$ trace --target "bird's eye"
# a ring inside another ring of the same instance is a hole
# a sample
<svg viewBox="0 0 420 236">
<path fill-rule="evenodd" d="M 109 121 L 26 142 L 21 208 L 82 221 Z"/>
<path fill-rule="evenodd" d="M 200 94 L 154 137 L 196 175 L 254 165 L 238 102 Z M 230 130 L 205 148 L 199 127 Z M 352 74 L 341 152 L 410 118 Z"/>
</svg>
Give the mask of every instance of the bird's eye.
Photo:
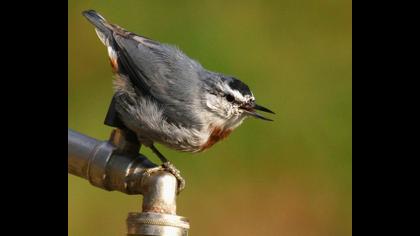
<svg viewBox="0 0 420 236">
<path fill-rule="evenodd" d="M 233 96 L 229 94 L 228 94 L 225 96 L 227 101 L 229 102 L 233 102 L 235 100 Z"/>
</svg>

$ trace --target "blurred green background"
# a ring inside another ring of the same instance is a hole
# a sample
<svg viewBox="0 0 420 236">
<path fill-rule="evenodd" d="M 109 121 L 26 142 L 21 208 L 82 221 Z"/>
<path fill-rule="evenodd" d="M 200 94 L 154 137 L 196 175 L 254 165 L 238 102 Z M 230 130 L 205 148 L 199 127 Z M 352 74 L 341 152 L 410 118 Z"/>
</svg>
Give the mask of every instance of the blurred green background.
<svg viewBox="0 0 420 236">
<path fill-rule="evenodd" d="M 101 44 L 92 27 L 81 14 L 82 9 L 95 9 L 111 21 L 129 30 L 163 42 L 177 45 L 189 56 L 199 61 L 208 69 L 236 76 L 248 84 L 259 102 L 277 112 L 272 123 L 248 118 L 228 139 L 201 154 L 180 153 L 161 147 L 161 151 L 180 169 L 187 182 L 187 186 L 178 199 L 178 214 L 189 218 L 191 222 L 190 234 L 203 236 L 220 235 L 344 236 L 352 234 L 352 52 L 352 4 L 350 0 L 339 1 L 333 0 L 315 1 L 305 0 L 267 1 L 173 1 L 153 0 L 76 1 L 69 1 L 68 28 L 69 39 L 68 46 L 68 95 L 69 128 L 99 139 L 107 139 L 111 130 L 103 122 L 112 94 L 112 75 L 105 47 Z M 130 196 L 117 192 L 109 192 L 93 187 L 84 179 L 68 175 L 68 219 L 69 235 L 124 235 L 127 212 L 140 211 L 141 196 Z M 142 149 L 145 155 L 158 162 L 148 149 Z"/>
</svg>

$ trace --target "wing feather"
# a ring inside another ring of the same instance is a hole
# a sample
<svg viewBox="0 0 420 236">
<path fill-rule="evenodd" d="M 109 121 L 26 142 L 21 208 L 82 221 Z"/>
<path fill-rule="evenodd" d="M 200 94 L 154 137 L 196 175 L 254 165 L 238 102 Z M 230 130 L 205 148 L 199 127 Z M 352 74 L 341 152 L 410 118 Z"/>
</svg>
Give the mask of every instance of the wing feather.
<svg viewBox="0 0 420 236">
<path fill-rule="evenodd" d="M 189 58 L 177 48 L 156 42 L 151 40 L 134 34 L 123 35 L 114 32 L 114 38 L 118 48 L 119 67 L 126 72 L 130 80 L 143 96 L 147 96 L 158 102 L 163 109 L 165 117 L 167 117 L 169 122 L 181 125 L 185 127 L 196 127 L 201 126 L 199 117 L 195 116 L 194 109 L 198 102 L 201 84 L 200 75 L 203 69 L 199 63 Z"/>
</svg>

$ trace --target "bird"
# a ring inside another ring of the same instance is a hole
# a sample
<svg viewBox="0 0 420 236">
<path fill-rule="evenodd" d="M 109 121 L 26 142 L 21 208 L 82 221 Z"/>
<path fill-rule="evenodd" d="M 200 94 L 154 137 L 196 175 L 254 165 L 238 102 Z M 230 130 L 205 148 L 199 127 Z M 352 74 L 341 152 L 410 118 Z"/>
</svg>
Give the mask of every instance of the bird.
<svg viewBox="0 0 420 236">
<path fill-rule="evenodd" d="M 219 141 L 227 137 L 248 117 L 252 117 L 268 121 L 273 121 L 255 111 L 261 111 L 276 114 L 269 109 L 257 104 L 253 94 L 247 85 L 236 77 L 212 71 L 206 69 L 197 61 L 189 57 L 177 47 L 136 34 L 108 21 L 94 10 L 86 10 L 81 12 L 93 26 L 101 42 L 106 46 L 110 63 L 114 76 L 114 95 L 107 116 L 112 120 L 109 125 L 128 130 L 135 135 L 139 143 L 151 149 L 162 162 L 161 168 L 174 174 L 179 181 L 178 190 L 182 190 L 185 186 L 185 181 L 180 174 L 179 170 L 153 145 L 157 143 L 178 151 L 195 153 L 207 150 Z"/>
</svg>

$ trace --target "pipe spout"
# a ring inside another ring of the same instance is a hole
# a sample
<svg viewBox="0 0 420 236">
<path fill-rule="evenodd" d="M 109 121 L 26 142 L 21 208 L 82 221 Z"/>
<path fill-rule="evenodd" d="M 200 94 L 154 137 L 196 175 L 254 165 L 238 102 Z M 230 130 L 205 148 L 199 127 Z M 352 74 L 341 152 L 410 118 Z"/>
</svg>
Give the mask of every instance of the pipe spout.
<svg viewBox="0 0 420 236">
<path fill-rule="evenodd" d="M 129 133 L 120 129 L 114 129 L 108 141 L 100 141 L 69 129 L 68 132 L 68 173 L 78 176 L 87 180 L 94 186 L 110 191 L 118 191 L 132 195 L 139 194 L 143 195 L 142 212 L 129 213 L 127 220 L 127 235 L 169 235 L 184 236 L 188 235 L 189 223 L 187 218 L 176 215 L 177 180 L 175 176 L 168 172 L 161 170 L 149 172 L 150 168 L 154 168 L 158 166 L 151 162 L 144 156 L 138 153 L 140 146 L 135 138 Z"/>
</svg>

